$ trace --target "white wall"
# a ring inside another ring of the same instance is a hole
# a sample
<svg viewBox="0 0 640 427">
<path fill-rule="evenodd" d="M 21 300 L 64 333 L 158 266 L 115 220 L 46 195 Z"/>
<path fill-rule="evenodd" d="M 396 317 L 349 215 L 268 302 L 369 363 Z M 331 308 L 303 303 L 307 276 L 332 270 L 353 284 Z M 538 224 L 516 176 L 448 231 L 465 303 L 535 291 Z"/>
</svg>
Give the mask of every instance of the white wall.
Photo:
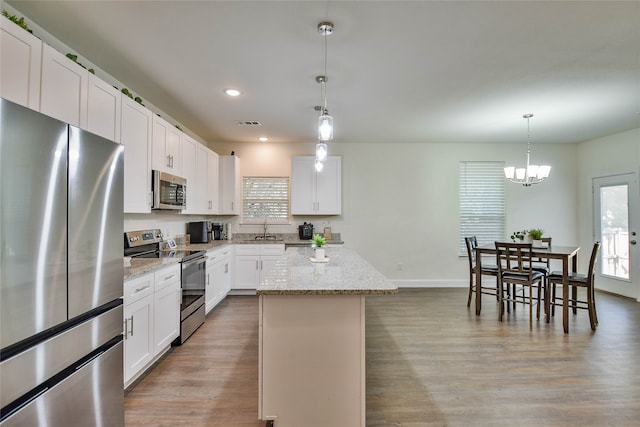
<svg viewBox="0 0 640 427">
<path fill-rule="evenodd" d="M 578 222 L 579 244 L 582 248 L 591 248 L 595 239 L 593 232 L 594 211 L 592 189 L 592 178 L 631 172 L 640 173 L 640 127 L 633 130 L 608 136 L 579 144 L 577 153 L 578 165 Z M 637 297 L 640 301 L 640 277 L 636 277 L 635 281 L 630 286 L 635 287 Z M 584 262 L 578 267 L 582 270 L 587 262 L 583 256 Z M 640 223 L 640 218 L 635 218 L 636 224 Z M 636 248 L 636 264 L 638 257 Z M 612 283 L 612 288 L 617 287 Z"/>
<path fill-rule="evenodd" d="M 340 232 L 347 247 L 354 249 L 384 274 L 404 286 L 420 285 L 435 286 L 467 285 L 468 277 L 466 258 L 458 255 L 459 224 L 458 215 L 458 167 L 461 160 L 503 160 L 508 163 L 525 164 L 526 147 L 522 145 L 484 144 L 392 143 L 384 144 L 348 143 L 329 143 L 330 154 L 343 156 L 343 215 L 333 217 L 295 217 L 290 231 L 304 221 L 311 221 L 317 229 L 330 224 L 334 232 Z M 559 244 L 577 244 L 576 144 L 534 146 L 532 156 L 535 162 L 552 164 L 552 174 L 547 182 L 527 188 L 507 183 L 507 233 L 524 228 L 540 227 Z M 233 149 L 241 160 L 241 175 L 288 176 L 290 172 L 290 155 L 311 155 L 314 144 L 242 143 L 210 143 L 210 147 L 219 153 L 229 154 Z"/>
</svg>

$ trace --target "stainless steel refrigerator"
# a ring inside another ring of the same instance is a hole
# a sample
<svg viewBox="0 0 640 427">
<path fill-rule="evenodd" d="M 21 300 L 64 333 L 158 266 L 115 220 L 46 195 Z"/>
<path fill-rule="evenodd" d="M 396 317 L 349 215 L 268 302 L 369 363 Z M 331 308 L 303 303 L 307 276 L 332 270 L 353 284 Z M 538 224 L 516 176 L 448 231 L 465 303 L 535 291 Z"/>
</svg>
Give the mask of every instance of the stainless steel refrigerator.
<svg viewBox="0 0 640 427">
<path fill-rule="evenodd" d="M 122 242 L 123 228 L 123 147 L 115 143 L 0 98 L 0 384 L 0 426 L 120 426 L 124 424 L 123 398 L 122 311 L 123 280 Z"/>
</svg>

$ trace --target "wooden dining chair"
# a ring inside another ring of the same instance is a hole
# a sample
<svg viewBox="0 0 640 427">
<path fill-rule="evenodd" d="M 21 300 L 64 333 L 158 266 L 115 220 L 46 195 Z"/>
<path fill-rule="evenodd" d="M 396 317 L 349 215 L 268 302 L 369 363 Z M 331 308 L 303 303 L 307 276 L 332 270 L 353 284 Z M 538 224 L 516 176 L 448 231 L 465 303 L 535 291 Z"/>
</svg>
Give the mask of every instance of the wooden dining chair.
<svg viewBox="0 0 640 427">
<path fill-rule="evenodd" d="M 476 249 L 478 245 L 476 236 L 469 237 L 465 237 L 465 241 L 467 250 L 469 267 L 469 289 L 467 307 L 470 307 L 472 295 L 476 290 L 475 282 L 474 280 L 476 272 Z M 498 267 L 495 265 L 486 265 L 481 262 L 481 276 L 486 275 L 496 277 L 498 276 Z M 496 280 L 496 285 L 492 287 L 482 285 L 482 277 L 480 277 L 475 280 L 480 280 L 480 285 L 481 293 L 485 294 L 494 295 L 498 299 L 497 286 L 497 278 Z"/>
<path fill-rule="evenodd" d="M 532 328 L 533 320 L 533 304 L 537 304 L 536 316 L 539 320 L 540 314 L 540 308 L 541 294 L 544 282 L 544 274 L 533 269 L 532 264 L 533 260 L 531 243 L 517 243 L 495 242 L 496 254 L 496 263 L 498 267 L 498 288 L 499 310 L 499 320 L 502 321 L 505 309 L 505 302 L 514 304 L 519 303 L 529 304 L 530 328 Z M 518 299 L 516 289 L 517 286 L 523 290 L 528 289 L 528 294 L 524 294 L 522 298 Z M 537 290 L 537 295 L 534 300 L 533 292 L 535 287 Z"/>
<path fill-rule="evenodd" d="M 578 309 L 584 309 L 588 310 L 591 329 L 595 331 L 597 327 L 598 322 L 595 298 L 594 278 L 598 252 L 600 247 L 600 242 L 596 242 L 593 247 L 589 263 L 587 274 L 571 273 L 568 279 L 568 283 L 571 292 L 568 302 L 572 308 L 573 313 L 576 314 Z M 548 277 L 548 282 L 551 287 L 551 315 L 555 315 L 555 305 L 562 306 L 563 304 L 562 297 L 556 297 L 556 288 L 558 284 L 562 285 L 562 280 L 563 276 L 561 271 L 554 271 Z M 586 300 L 582 299 L 578 299 L 578 288 L 582 288 L 586 289 Z"/>
</svg>

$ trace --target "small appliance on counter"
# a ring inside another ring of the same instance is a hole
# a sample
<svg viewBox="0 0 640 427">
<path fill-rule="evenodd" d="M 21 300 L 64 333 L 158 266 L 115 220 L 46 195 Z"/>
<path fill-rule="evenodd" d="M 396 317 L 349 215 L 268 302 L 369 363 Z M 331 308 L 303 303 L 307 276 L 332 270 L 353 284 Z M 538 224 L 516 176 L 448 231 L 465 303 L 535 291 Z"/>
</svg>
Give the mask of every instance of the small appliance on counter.
<svg viewBox="0 0 640 427">
<path fill-rule="evenodd" d="M 189 222 L 188 225 L 188 231 L 187 231 L 190 236 L 190 243 L 207 243 L 211 240 L 211 223 L 208 221 L 199 221 L 197 222 Z"/>
<path fill-rule="evenodd" d="M 302 240 L 308 240 L 312 239 L 313 235 L 313 224 L 304 222 L 303 225 L 298 226 L 299 232 L 299 238 Z"/>
<path fill-rule="evenodd" d="M 213 240 L 222 240 L 223 236 L 223 225 L 218 223 L 214 223 L 212 224 L 211 225 L 211 234 L 213 238 Z"/>
</svg>

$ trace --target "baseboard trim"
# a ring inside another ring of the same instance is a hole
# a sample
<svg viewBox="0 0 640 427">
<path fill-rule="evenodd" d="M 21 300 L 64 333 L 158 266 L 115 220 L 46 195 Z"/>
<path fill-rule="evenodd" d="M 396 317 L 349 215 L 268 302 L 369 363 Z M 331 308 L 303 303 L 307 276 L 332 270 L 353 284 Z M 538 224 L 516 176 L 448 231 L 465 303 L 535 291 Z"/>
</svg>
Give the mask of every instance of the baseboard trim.
<svg viewBox="0 0 640 427">
<path fill-rule="evenodd" d="M 392 282 L 398 286 L 398 288 L 468 288 L 468 280 L 448 279 L 399 279 L 397 280 L 392 280 Z"/>
</svg>

